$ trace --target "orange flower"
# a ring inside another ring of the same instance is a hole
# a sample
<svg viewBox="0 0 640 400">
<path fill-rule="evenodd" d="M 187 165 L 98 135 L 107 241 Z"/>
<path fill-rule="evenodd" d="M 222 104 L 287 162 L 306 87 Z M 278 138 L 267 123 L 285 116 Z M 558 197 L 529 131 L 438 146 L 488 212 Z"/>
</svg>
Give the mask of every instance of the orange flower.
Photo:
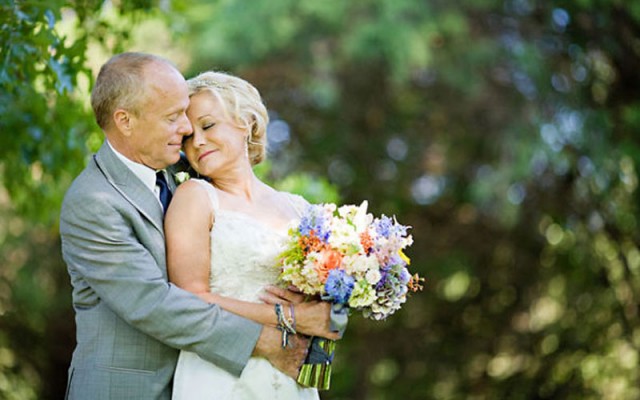
<svg viewBox="0 0 640 400">
<path fill-rule="evenodd" d="M 424 287 L 422 283 L 426 280 L 424 279 L 426 278 L 420 277 L 417 273 L 412 276 L 411 277 L 409 282 L 408 283 L 408 289 L 413 292 L 417 292 L 418 291 L 423 290 Z"/>
<path fill-rule="evenodd" d="M 369 254 L 372 251 L 373 247 L 373 241 L 371 237 L 367 231 L 366 231 L 360 234 L 360 242 L 364 250 L 365 254 Z"/>
<path fill-rule="evenodd" d="M 338 251 L 334 250 L 327 250 L 322 253 L 323 257 L 323 262 L 325 266 L 328 270 L 334 269 L 340 266 L 343 256 Z"/>
<path fill-rule="evenodd" d="M 319 237 L 318 238 L 312 230 L 308 236 L 301 236 L 299 239 L 299 244 L 300 248 L 302 248 L 305 255 L 311 252 L 316 251 L 320 251 L 327 246 L 321 241 Z"/>
<path fill-rule="evenodd" d="M 318 275 L 320 282 L 325 283 L 327 278 L 330 271 L 340 266 L 343 257 L 338 251 L 332 250 L 324 250 L 321 254 L 321 263 L 316 264 L 315 269 Z"/>
</svg>

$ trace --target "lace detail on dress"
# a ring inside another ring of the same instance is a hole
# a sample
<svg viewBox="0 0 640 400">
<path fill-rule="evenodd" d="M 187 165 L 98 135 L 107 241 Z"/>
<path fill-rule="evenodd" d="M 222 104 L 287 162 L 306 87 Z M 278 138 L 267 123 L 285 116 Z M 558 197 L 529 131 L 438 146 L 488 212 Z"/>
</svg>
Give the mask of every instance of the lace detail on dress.
<svg viewBox="0 0 640 400">
<path fill-rule="evenodd" d="M 279 230 L 267 225 L 242 212 L 220 209 L 218 196 L 214 187 L 206 181 L 196 180 L 205 187 L 211 199 L 214 211 L 215 220 L 211 234 L 211 264 L 210 287 L 212 292 L 247 301 L 258 302 L 260 294 L 265 286 L 276 282 L 279 274 L 278 266 L 278 256 L 284 249 L 285 242 L 288 229 Z M 309 203 L 300 196 L 287 193 L 283 193 L 300 217 Z M 297 222 L 292 220 L 290 226 Z"/>
<path fill-rule="evenodd" d="M 279 274 L 278 267 L 278 256 L 284 248 L 284 241 L 286 232 L 276 230 L 246 215 L 239 212 L 224 210 L 218 210 L 211 234 L 211 261 L 212 265 L 210 281 L 210 285 L 212 292 L 248 301 L 259 302 L 258 297 L 266 285 L 276 283 Z"/>
</svg>

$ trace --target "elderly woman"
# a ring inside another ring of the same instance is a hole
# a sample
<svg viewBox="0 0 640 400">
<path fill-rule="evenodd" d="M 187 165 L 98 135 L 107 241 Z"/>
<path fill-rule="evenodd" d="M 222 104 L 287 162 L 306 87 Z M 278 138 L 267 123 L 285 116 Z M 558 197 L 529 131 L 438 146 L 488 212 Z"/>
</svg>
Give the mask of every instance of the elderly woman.
<svg viewBox="0 0 640 400">
<path fill-rule="evenodd" d="M 294 327 L 296 331 L 303 334 L 337 339 L 338 335 L 329 329 L 329 304 L 317 301 L 292 303 L 274 307 L 261 301 L 265 288 L 275 283 L 278 275 L 277 258 L 282 249 L 289 226 L 298 220 L 307 202 L 299 196 L 278 191 L 259 180 L 251 168 L 264 159 L 268 115 L 257 90 L 249 83 L 237 77 L 218 72 L 205 72 L 188 81 L 191 96 L 187 115 L 193 127 L 193 134 L 184 138 L 183 149 L 191 166 L 203 179 L 191 179 L 179 186 L 168 209 L 165 221 L 169 278 L 177 285 L 227 310 L 266 325 L 278 326 L 284 330 Z M 318 392 L 314 389 L 300 387 L 295 380 L 276 369 L 266 359 L 251 358 L 239 379 L 192 353 L 182 351 L 174 379 L 173 399 L 318 399 Z"/>
</svg>

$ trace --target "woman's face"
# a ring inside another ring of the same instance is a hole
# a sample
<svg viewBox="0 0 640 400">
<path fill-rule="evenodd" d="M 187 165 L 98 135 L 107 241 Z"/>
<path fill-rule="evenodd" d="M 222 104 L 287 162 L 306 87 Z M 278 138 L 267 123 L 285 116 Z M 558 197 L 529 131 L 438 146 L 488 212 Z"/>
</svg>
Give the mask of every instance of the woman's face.
<svg viewBox="0 0 640 400">
<path fill-rule="evenodd" d="M 183 149 L 191 165 L 199 174 L 214 179 L 242 165 L 249 162 L 246 149 L 246 131 L 235 124 L 228 118 L 222 105 L 216 97 L 209 92 L 205 91 L 192 96 L 187 111 L 187 115 L 193 127 L 193 134 L 185 137 L 183 141 Z"/>
</svg>

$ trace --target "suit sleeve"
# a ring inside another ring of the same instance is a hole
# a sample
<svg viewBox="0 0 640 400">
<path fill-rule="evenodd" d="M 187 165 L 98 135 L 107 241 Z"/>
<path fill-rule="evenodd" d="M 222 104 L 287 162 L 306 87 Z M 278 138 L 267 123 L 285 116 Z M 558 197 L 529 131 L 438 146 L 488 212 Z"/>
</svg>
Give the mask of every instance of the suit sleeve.
<svg viewBox="0 0 640 400">
<path fill-rule="evenodd" d="M 79 307 L 91 307 L 102 301 L 121 318 L 141 331 L 172 347 L 191 351 L 236 375 L 240 374 L 253 350 L 261 330 L 260 325 L 225 311 L 214 305 L 207 304 L 194 295 L 167 282 L 164 255 L 164 237 L 128 203 L 110 196 L 108 192 L 80 193 L 76 192 L 66 197 L 62 210 L 60 226 L 63 256 L 67 263 L 74 287 L 74 306 Z"/>
</svg>

